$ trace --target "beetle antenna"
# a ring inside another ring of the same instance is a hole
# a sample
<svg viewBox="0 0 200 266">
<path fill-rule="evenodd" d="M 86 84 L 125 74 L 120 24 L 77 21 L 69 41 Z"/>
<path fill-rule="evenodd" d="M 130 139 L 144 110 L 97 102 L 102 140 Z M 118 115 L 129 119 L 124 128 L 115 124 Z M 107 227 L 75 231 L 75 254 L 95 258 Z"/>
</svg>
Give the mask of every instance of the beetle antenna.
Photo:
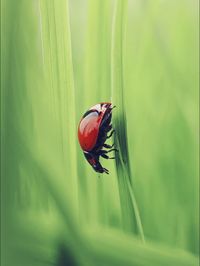
<svg viewBox="0 0 200 266">
<path fill-rule="evenodd" d="M 109 171 L 105 168 L 103 168 L 104 172 L 107 174 L 109 174 Z"/>
</svg>

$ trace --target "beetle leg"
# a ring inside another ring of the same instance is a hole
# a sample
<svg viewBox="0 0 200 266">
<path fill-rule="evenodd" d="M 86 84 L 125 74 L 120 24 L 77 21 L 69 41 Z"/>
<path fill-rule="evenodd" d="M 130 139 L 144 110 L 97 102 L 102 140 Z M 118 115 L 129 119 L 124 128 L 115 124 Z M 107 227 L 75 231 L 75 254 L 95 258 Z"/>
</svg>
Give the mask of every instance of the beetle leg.
<svg viewBox="0 0 200 266">
<path fill-rule="evenodd" d="M 118 149 L 114 148 L 109 150 L 108 149 L 107 153 L 110 152 L 115 151 L 116 152 L 120 151 Z"/>
<path fill-rule="evenodd" d="M 103 150 L 102 149 L 103 153 L 108 153 L 114 151 L 118 152 L 118 149 L 114 148 L 107 151 Z"/>
<path fill-rule="evenodd" d="M 110 159 L 108 158 L 110 157 L 105 154 L 103 154 L 99 155 L 105 159 Z"/>
<path fill-rule="evenodd" d="M 108 148 L 112 148 L 114 145 L 115 144 L 109 145 L 105 143 L 104 142 L 103 147 Z"/>
<path fill-rule="evenodd" d="M 116 130 L 112 130 L 110 134 L 110 135 L 107 136 L 107 140 L 108 139 L 112 136 L 115 131 Z"/>
<path fill-rule="evenodd" d="M 115 157 L 109 157 L 109 156 L 105 154 L 103 154 L 99 155 L 105 159 L 115 159 Z"/>
<path fill-rule="evenodd" d="M 118 150 L 114 148 L 107 151 L 108 150 L 100 150 L 98 153 L 98 155 L 104 157 L 101 155 L 104 155 L 110 152 L 114 151 L 118 152 Z"/>
</svg>

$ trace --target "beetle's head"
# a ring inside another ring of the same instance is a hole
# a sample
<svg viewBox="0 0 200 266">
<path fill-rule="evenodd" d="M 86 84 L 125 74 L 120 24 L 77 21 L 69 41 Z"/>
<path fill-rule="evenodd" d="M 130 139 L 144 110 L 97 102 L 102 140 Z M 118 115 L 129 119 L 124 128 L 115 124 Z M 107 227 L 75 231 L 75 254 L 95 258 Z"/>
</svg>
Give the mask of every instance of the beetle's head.
<svg viewBox="0 0 200 266">
<path fill-rule="evenodd" d="M 105 168 L 103 168 L 99 161 L 99 156 L 95 156 L 94 154 L 88 152 L 84 152 L 84 154 L 86 158 L 89 163 L 93 168 L 96 172 L 100 173 L 104 173 L 109 174 L 109 171 Z"/>
<path fill-rule="evenodd" d="M 97 172 L 100 173 L 104 173 L 109 174 L 109 172 L 105 167 L 104 169 L 98 160 L 95 164 L 92 164 L 93 169 Z"/>
</svg>

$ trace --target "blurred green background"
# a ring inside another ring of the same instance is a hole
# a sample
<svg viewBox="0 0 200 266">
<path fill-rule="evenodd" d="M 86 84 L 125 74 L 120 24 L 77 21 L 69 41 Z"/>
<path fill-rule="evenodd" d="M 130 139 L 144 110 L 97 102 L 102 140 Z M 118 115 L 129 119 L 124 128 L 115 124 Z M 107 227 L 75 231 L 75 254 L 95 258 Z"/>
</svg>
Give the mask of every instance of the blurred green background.
<svg viewBox="0 0 200 266">
<path fill-rule="evenodd" d="M 1 266 L 64 265 L 114 265 L 157 266 L 198 265 L 199 235 L 199 146 L 198 140 L 199 122 L 199 56 L 198 47 L 199 43 L 198 8 L 199 4 L 197 0 L 131 0 L 127 1 L 117 0 L 1 0 L 1 9 L 1 164 L 1 262 Z M 127 149 L 120 154 L 128 156 L 131 173 L 130 177 L 133 202 L 127 197 L 127 191 L 120 184 L 124 175 L 126 184 L 126 162 L 121 169 L 113 162 L 103 161 L 103 165 L 110 170 L 110 175 L 97 175 L 86 161 L 78 144 L 77 129 L 80 118 L 89 107 L 101 101 L 114 101 L 117 107 L 113 115 L 127 114 L 117 134 L 127 140 Z M 145 241 L 141 241 L 137 233 L 137 216 L 141 224 Z M 117 99 L 118 93 L 123 96 L 122 106 Z M 123 136 L 123 129 L 127 125 L 127 134 Z M 126 219 L 130 220 L 130 224 L 126 227 Z M 115 83 L 119 79 L 123 83 Z"/>
</svg>

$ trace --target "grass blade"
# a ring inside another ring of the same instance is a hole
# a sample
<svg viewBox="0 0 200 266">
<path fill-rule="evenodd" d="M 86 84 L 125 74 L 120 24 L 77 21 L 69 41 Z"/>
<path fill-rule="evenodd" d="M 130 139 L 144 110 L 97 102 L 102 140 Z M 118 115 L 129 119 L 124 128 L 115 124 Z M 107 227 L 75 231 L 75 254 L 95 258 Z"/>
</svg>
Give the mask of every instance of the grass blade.
<svg viewBox="0 0 200 266">
<path fill-rule="evenodd" d="M 143 230 L 138 208 L 133 192 L 132 185 L 131 171 L 130 166 L 128 149 L 126 115 L 125 111 L 124 98 L 123 62 L 124 58 L 124 51 L 125 29 L 127 6 L 127 1 L 118 0 L 117 3 L 114 16 L 113 29 L 112 57 L 112 98 L 113 104 L 117 106 L 114 119 L 114 126 L 116 131 L 115 138 L 115 142 L 120 153 L 116 153 L 116 166 L 118 179 L 122 213 L 122 219 L 123 225 L 125 230 L 130 231 L 135 230 L 140 236 L 143 241 L 144 238 Z"/>
</svg>

